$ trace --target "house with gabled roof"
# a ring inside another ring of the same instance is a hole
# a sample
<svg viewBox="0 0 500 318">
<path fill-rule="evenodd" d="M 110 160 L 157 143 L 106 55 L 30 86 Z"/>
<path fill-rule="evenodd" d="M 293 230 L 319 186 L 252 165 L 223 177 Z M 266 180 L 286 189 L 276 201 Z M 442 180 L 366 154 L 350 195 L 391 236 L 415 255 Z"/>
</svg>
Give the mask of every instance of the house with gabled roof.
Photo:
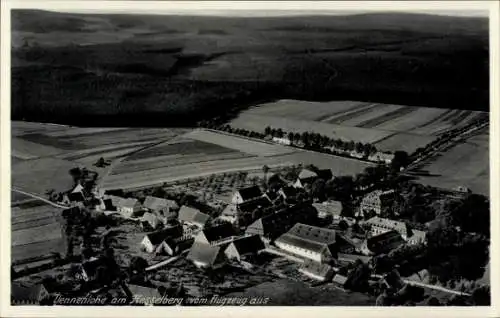
<svg viewBox="0 0 500 318">
<path fill-rule="evenodd" d="M 315 218 L 315 211 L 310 205 L 303 203 L 287 207 L 275 212 L 275 213 L 267 215 L 256 220 L 246 228 L 245 233 L 251 235 L 259 235 L 264 242 L 267 243 L 271 242 L 290 229 L 297 223 L 308 223 Z"/>
<path fill-rule="evenodd" d="M 149 253 L 157 252 L 158 253 L 164 251 L 162 250 L 163 246 L 162 243 L 166 240 L 170 238 L 179 238 L 183 236 L 183 231 L 182 226 L 178 225 L 176 226 L 172 226 L 161 230 L 146 234 L 141 242 L 141 249 L 142 249 Z"/>
<path fill-rule="evenodd" d="M 410 244 L 418 244 L 426 242 L 426 232 L 424 231 L 413 229 L 405 222 L 383 218 L 375 216 L 375 217 L 369 219 L 365 223 L 370 226 L 370 234 L 373 236 L 379 235 L 389 231 L 395 230 L 401 234 L 402 238 Z"/>
<path fill-rule="evenodd" d="M 113 196 L 110 197 L 118 213 L 127 218 L 131 218 L 132 217 L 137 213 L 141 211 L 142 211 L 142 207 L 140 203 L 137 199 L 133 198 L 124 198 Z"/>
<path fill-rule="evenodd" d="M 227 245 L 211 245 L 200 242 L 194 242 L 190 249 L 188 254 L 187 259 L 193 262 L 196 267 L 201 268 L 210 268 L 215 269 L 224 266 L 227 261 L 224 252 Z"/>
<path fill-rule="evenodd" d="M 101 258 L 92 258 L 89 260 L 82 263 L 80 267 L 81 271 L 80 275 L 85 281 L 90 282 L 88 281 L 93 281 L 97 278 L 98 270 L 101 267 L 106 267 L 107 265 L 106 261 L 104 258 L 100 257 Z"/>
<path fill-rule="evenodd" d="M 249 186 L 251 187 L 242 188 L 237 190 L 233 195 L 232 200 L 231 198 L 231 203 L 236 204 L 241 204 L 262 197 L 263 194 L 258 186 Z"/>
<path fill-rule="evenodd" d="M 197 227 L 200 228 L 204 228 L 210 218 L 210 216 L 206 214 L 195 208 L 186 206 L 187 205 L 184 205 L 180 208 L 178 216 L 178 221 L 182 224 L 192 225 Z"/>
<path fill-rule="evenodd" d="M 164 224 L 156 214 L 149 212 L 145 212 L 143 216 L 142 216 L 140 220 L 142 228 L 145 230 L 155 230 L 163 224 Z"/>
<path fill-rule="evenodd" d="M 320 281 L 327 281 L 331 280 L 334 274 L 333 268 L 329 264 L 319 263 L 314 261 L 306 260 L 299 269 L 299 273 L 300 272 L 310 278 Z"/>
<path fill-rule="evenodd" d="M 297 222 L 289 231 L 282 235 L 275 241 L 275 245 L 281 249 L 301 257 L 322 263 L 326 263 L 332 260 L 336 254 L 335 246 L 336 240 L 336 233 L 334 230 L 298 223 Z"/>
<path fill-rule="evenodd" d="M 325 201 L 321 203 L 314 203 L 312 204 L 314 208 L 318 211 L 318 218 L 322 218 L 323 219 L 328 217 L 332 217 L 332 221 L 337 222 L 341 220 L 342 219 L 341 215 L 343 207 L 342 203 L 340 201 L 328 200 L 330 201 Z"/>
<path fill-rule="evenodd" d="M 297 179 L 293 186 L 297 188 L 302 188 L 307 184 L 312 184 L 317 177 L 318 177 L 317 173 L 311 170 L 307 169 L 302 169 L 299 174 Z"/>
<path fill-rule="evenodd" d="M 260 215 L 264 214 L 264 210 L 268 208 L 272 207 L 272 205 L 267 198 L 261 197 L 256 199 L 239 204 L 234 204 L 232 203 L 228 204 L 219 217 L 219 218 L 232 224 L 240 226 L 244 226 L 248 224 L 246 220 L 252 220 L 252 213 L 257 210 Z"/>
<path fill-rule="evenodd" d="M 298 193 L 297 190 L 297 188 L 290 186 L 284 186 L 278 190 L 278 194 L 286 201 L 284 202 L 289 202 L 294 201 Z"/>
<path fill-rule="evenodd" d="M 393 230 L 386 232 L 373 236 L 363 241 L 359 249 L 359 251 L 365 255 L 376 255 L 386 253 L 403 245 L 405 242 L 399 232 L 395 230 Z"/>
<path fill-rule="evenodd" d="M 147 196 L 144 201 L 143 205 L 147 210 L 160 216 L 164 217 L 165 221 L 176 218 L 176 211 L 180 208 L 175 201 L 157 197 L 151 196 Z"/>
<path fill-rule="evenodd" d="M 202 229 L 195 237 L 195 241 L 211 245 L 217 245 L 223 243 L 228 242 L 234 239 L 238 235 L 234 229 L 231 224 L 227 223 L 222 223 L 222 224 L 215 226 L 207 228 Z"/>
<path fill-rule="evenodd" d="M 239 261 L 243 260 L 246 256 L 250 255 L 254 255 L 265 248 L 264 243 L 258 235 L 253 235 L 249 236 L 245 236 L 235 239 L 229 244 L 225 250 L 226 257 L 230 260 L 235 260 Z"/>
<path fill-rule="evenodd" d="M 182 237 L 174 238 L 175 237 L 170 237 L 163 241 L 161 244 L 160 250 L 156 249 L 160 252 L 171 256 L 180 254 L 182 252 L 186 250 L 190 249 L 194 242 L 194 238 L 190 237 L 192 236 L 187 236 L 183 235 Z"/>
<path fill-rule="evenodd" d="M 43 284 L 28 285 L 24 283 L 13 281 L 11 284 L 11 305 L 39 305 L 41 301 L 45 298 L 49 296 L 49 293 Z"/>
<path fill-rule="evenodd" d="M 374 213 L 379 216 L 386 207 L 390 207 L 393 203 L 396 197 L 395 191 L 391 189 L 392 190 L 381 191 L 383 190 L 375 190 L 371 192 L 364 196 L 360 204 L 358 216 L 362 216 L 368 213 Z"/>
</svg>

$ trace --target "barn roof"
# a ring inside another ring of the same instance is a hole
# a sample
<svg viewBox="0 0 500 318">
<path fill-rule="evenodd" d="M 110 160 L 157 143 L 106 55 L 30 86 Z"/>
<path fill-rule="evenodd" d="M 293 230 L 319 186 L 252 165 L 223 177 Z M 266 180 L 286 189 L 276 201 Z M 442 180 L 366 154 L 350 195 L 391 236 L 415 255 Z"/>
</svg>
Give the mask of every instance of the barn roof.
<svg viewBox="0 0 500 318">
<path fill-rule="evenodd" d="M 311 261 L 307 260 L 309 261 L 304 262 L 301 267 L 300 269 L 306 272 L 322 277 L 326 277 L 328 274 L 332 269 L 332 267 L 327 264 Z"/>
<path fill-rule="evenodd" d="M 223 252 L 227 246 L 227 245 L 222 246 L 222 245 L 213 246 L 208 244 L 198 242 L 194 242 L 186 258 L 194 262 L 198 262 L 206 264 L 210 267 L 224 260 L 224 254 Z"/>
<path fill-rule="evenodd" d="M 185 222 L 201 224 L 203 225 L 209 220 L 210 216 L 201 212 L 197 209 L 183 205 L 180 209 L 178 217 L 179 222 Z"/>
<path fill-rule="evenodd" d="M 218 240 L 236 235 L 236 231 L 233 228 L 231 224 L 227 223 L 222 223 L 222 224 L 212 227 L 203 229 L 203 233 L 209 242 L 213 242 Z"/>
<path fill-rule="evenodd" d="M 304 180 L 302 179 L 316 178 L 318 176 L 315 172 L 308 169 L 302 169 L 298 176 L 298 179 Z"/>
<path fill-rule="evenodd" d="M 140 204 L 138 200 L 134 198 L 128 198 L 124 200 L 122 200 L 119 202 L 119 206 L 127 208 L 133 208 L 135 206 Z"/>
<path fill-rule="evenodd" d="M 259 187 L 257 186 L 252 186 L 250 187 L 242 188 L 237 191 L 239 193 L 243 200 L 244 201 L 250 200 L 262 196 L 262 193 Z"/>
<path fill-rule="evenodd" d="M 264 197 L 258 197 L 260 198 L 251 201 L 245 202 L 243 203 L 238 205 L 238 209 L 243 212 L 250 213 L 257 209 L 261 209 L 265 208 L 273 206 L 272 205 L 268 199 Z"/>
<path fill-rule="evenodd" d="M 182 236 L 183 232 L 182 226 L 178 225 L 176 226 L 169 227 L 161 230 L 150 233 L 146 235 L 152 244 L 155 245 L 160 244 L 160 243 L 168 238 L 177 238 L 181 236 Z"/>
<path fill-rule="evenodd" d="M 240 255 L 256 252 L 265 248 L 264 244 L 261 239 L 258 235 L 251 235 L 253 236 L 248 236 L 236 239 L 232 243 Z"/>
<path fill-rule="evenodd" d="M 320 252 L 324 249 L 328 247 L 336 242 L 336 232 L 333 230 L 326 229 L 308 225 L 297 223 L 286 233 L 279 237 L 276 241 L 283 243 L 304 248 L 311 251 Z"/>
<path fill-rule="evenodd" d="M 143 206 L 148 209 L 157 211 L 168 208 L 173 209 L 177 209 L 178 207 L 177 203 L 173 200 L 169 200 L 152 196 L 147 196 L 144 202 Z"/>
</svg>

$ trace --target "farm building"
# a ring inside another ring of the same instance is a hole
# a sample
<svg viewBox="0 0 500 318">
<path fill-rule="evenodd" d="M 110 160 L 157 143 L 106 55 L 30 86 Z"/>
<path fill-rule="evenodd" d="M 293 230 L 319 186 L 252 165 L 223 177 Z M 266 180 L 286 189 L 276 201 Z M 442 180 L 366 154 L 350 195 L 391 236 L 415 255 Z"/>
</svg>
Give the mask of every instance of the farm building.
<svg viewBox="0 0 500 318">
<path fill-rule="evenodd" d="M 143 204 L 144 208 L 154 213 L 165 217 L 167 220 L 175 218 L 175 212 L 180 208 L 175 201 L 157 197 L 151 196 L 147 196 Z"/>
<path fill-rule="evenodd" d="M 83 280 L 88 281 L 86 282 L 97 280 L 98 270 L 101 267 L 106 267 L 106 262 L 104 258 L 93 258 L 81 264 L 80 269 L 81 273 L 80 273 Z"/>
<path fill-rule="evenodd" d="M 171 256 L 176 255 L 186 250 L 190 249 L 194 242 L 194 238 L 193 238 L 189 236 L 183 236 L 181 237 L 175 238 L 171 237 L 162 242 L 161 246 L 162 244 L 161 250 L 159 250 L 160 253 L 164 253 Z"/>
<path fill-rule="evenodd" d="M 219 245 L 226 242 L 232 241 L 237 235 L 236 231 L 235 231 L 230 223 L 224 223 L 217 226 L 206 228 L 200 231 L 195 237 L 195 241 L 198 242 L 207 244 L 212 245 Z"/>
<path fill-rule="evenodd" d="M 45 298 L 49 296 L 49 293 L 43 284 L 38 284 L 30 286 L 22 283 L 15 281 L 11 283 L 11 305 L 39 305 L 41 301 Z"/>
<path fill-rule="evenodd" d="M 195 226 L 199 228 L 203 228 L 209 220 L 210 216 L 201 212 L 197 209 L 183 205 L 180 209 L 179 212 L 178 217 L 178 221 L 182 224 L 190 225 Z"/>
<path fill-rule="evenodd" d="M 362 254 L 370 256 L 371 255 L 376 255 L 389 252 L 390 251 L 397 248 L 405 243 L 404 239 L 402 237 L 399 232 L 395 230 L 391 230 L 375 236 L 369 238 L 364 241 L 359 248 L 359 250 Z"/>
<path fill-rule="evenodd" d="M 120 200 L 116 206 L 118 212 L 125 217 L 129 218 L 134 216 L 134 215 L 142 210 L 142 207 L 140 203 L 137 199 L 133 198 L 128 198 L 124 200 Z"/>
<path fill-rule="evenodd" d="M 65 258 L 66 252 L 66 245 L 67 239 L 64 231 L 62 227 L 63 221 L 58 210 L 51 206 L 37 200 L 31 200 L 12 207 L 11 212 L 11 260 L 12 264 L 22 263 L 29 267 L 30 260 L 40 259 L 40 257 L 47 256 L 58 255 Z"/>
<path fill-rule="evenodd" d="M 332 201 L 325 201 L 321 203 L 313 203 L 313 207 L 318 211 L 318 217 L 320 218 L 324 218 L 331 217 L 333 221 L 337 221 L 337 222 L 341 220 L 342 204 L 340 201 L 336 201 L 330 200 Z"/>
<path fill-rule="evenodd" d="M 225 256 L 224 251 L 227 245 L 218 245 L 214 246 L 200 242 L 194 242 L 190 249 L 188 254 L 187 259 L 193 262 L 196 267 L 201 268 L 218 268 L 224 266 L 227 260 Z"/>
<path fill-rule="evenodd" d="M 257 186 L 250 186 L 252 187 L 248 187 L 237 190 L 233 195 L 231 201 L 231 203 L 236 204 L 241 204 L 262 197 L 262 193 L 259 187 Z"/>
<path fill-rule="evenodd" d="M 236 204 L 230 203 L 222 212 L 219 218 L 223 220 L 227 221 L 232 224 L 243 226 L 254 220 L 254 218 L 252 214 L 256 213 L 260 216 L 264 214 L 264 210 L 268 208 L 272 207 L 272 205 L 266 197 L 262 197 L 240 204 Z"/>
<path fill-rule="evenodd" d="M 366 224 L 370 225 L 371 228 L 370 233 L 372 235 L 377 235 L 393 230 L 395 230 L 401 234 L 402 238 L 410 244 L 414 244 L 425 243 L 426 239 L 426 232 L 418 230 L 412 229 L 404 222 L 392 220 L 384 218 L 377 217 L 373 217 L 366 221 Z"/>
<path fill-rule="evenodd" d="M 281 249 L 299 256 L 321 263 L 327 263 L 333 259 L 336 253 L 336 232 L 333 230 L 297 223 L 286 233 L 282 235 L 275 241 L 275 245 Z"/>
<path fill-rule="evenodd" d="M 368 159 L 370 161 L 383 163 L 390 164 L 394 158 L 394 154 L 390 153 L 377 152 L 374 154 L 369 156 Z"/>
<path fill-rule="evenodd" d="M 149 233 L 145 236 L 141 242 L 141 249 L 142 249 L 149 253 L 157 252 L 161 252 L 163 247 L 163 243 L 166 239 L 171 238 L 178 238 L 183 236 L 183 230 L 180 225 L 178 226 L 174 226 L 160 230 L 155 232 Z"/>
<path fill-rule="evenodd" d="M 316 262 L 307 260 L 309 261 L 304 262 L 300 268 L 299 267 L 299 272 L 303 273 L 306 276 L 319 281 L 327 281 L 331 280 L 334 274 L 333 268 L 329 265 Z"/>
<path fill-rule="evenodd" d="M 285 145 L 290 145 L 291 143 L 291 141 L 287 138 L 285 138 L 273 137 L 272 140 L 274 142 Z"/>
<path fill-rule="evenodd" d="M 354 263 L 359 260 L 365 264 L 369 263 L 371 259 L 371 257 L 364 255 L 353 254 L 347 253 L 338 253 L 337 255 L 337 259 L 339 263 L 345 265 Z"/>
<path fill-rule="evenodd" d="M 383 191 L 381 190 L 376 190 L 371 192 L 364 196 L 360 204 L 359 212 L 358 216 L 362 216 L 366 213 L 375 213 L 376 215 L 380 215 L 384 208 L 391 206 L 395 198 L 395 194 L 394 190 Z"/>
<path fill-rule="evenodd" d="M 312 184 L 313 181 L 318 177 L 317 173 L 312 171 L 308 169 L 302 169 L 298 176 L 298 177 L 295 183 L 294 182 L 294 187 L 298 188 L 302 188 L 307 184 Z"/>
<path fill-rule="evenodd" d="M 261 239 L 258 235 L 254 235 L 250 236 L 247 236 L 235 239 L 228 245 L 225 251 L 226 257 L 231 260 L 235 260 L 240 261 L 246 257 L 246 256 L 251 255 L 257 254 L 260 250 L 264 250 L 265 246 Z"/>
<path fill-rule="evenodd" d="M 297 223 L 308 223 L 315 218 L 315 210 L 310 205 L 304 204 L 299 204 L 285 208 L 274 213 L 260 218 L 255 221 L 247 227 L 246 234 L 253 235 L 259 235 L 265 243 L 269 243 L 290 229 Z"/>
</svg>

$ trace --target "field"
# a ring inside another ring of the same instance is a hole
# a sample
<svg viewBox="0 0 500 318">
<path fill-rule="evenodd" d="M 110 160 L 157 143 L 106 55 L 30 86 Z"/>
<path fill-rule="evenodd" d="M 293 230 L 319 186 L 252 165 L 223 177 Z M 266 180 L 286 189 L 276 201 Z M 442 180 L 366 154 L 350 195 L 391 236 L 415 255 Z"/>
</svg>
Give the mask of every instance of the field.
<svg viewBox="0 0 500 318">
<path fill-rule="evenodd" d="M 196 130 L 168 142 L 135 153 L 125 158 L 114 166 L 103 182 L 102 187 L 106 189 L 143 187 L 178 180 L 220 173 L 239 171 L 261 170 L 264 165 L 275 167 L 302 164 L 313 164 L 321 168 L 330 168 L 335 175 L 354 174 L 360 172 L 370 164 L 354 160 L 306 151 L 232 135 L 204 130 Z"/>
<path fill-rule="evenodd" d="M 69 190 L 72 181 L 68 173 L 71 168 L 78 167 L 86 167 L 104 176 L 109 168 L 99 168 L 92 165 L 101 157 L 112 162 L 123 156 L 148 146 L 167 140 L 188 130 L 182 129 L 150 128 L 86 128 L 18 121 L 11 121 L 11 128 L 12 138 L 11 143 L 12 185 L 21 190 L 44 196 L 46 191 L 52 189 L 59 191 Z"/>
<path fill-rule="evenodd" d="M 466 186 L 474 192 L 489 196 L 489 132 L 485 128 L 483 131 L 460 142 L 455 146 L 440 153 L 436 156 L 419 167 L 417 172 L 424 172 L 429 175 L 423 175 L 419 176 L 419 182 L 433 186 L 451 189 L 461 186 Z"/>
<path fill-rule="evenodd" d="M 35 199 L 30 200 L 22 196 L 12 194 L 17 202 L 13 203 L 11 211 L 11 229 L 12 233 L 11 242 L 11 248 L 12 262 L 14 262 L 33 257 L 46 255 L 53 252 L 64 253 L 65 244 L 59 219 L 60 210 Z"/>
<path fill-rule="evenodd" d="M 318 103 L 289 100 L 281 100 L 276 102 L 263 104 L 251 108 L 241 113 L 238 117 L 230 122 L 233 127 L 263 132 L 266 126 L 281 128 L 285 131 L 299 132 L 310 131 L 326 135 L 332 138 L 373 144 L 379 149 L 385 151 L 392 151 L 403 150 L 411 153 L 416 149 L 424 146 L 449 129 L 463 126 L 478 118 L 488 119 L 488 113 L 453 109 L 419 107 L 347 101 Z"/>
</svg>

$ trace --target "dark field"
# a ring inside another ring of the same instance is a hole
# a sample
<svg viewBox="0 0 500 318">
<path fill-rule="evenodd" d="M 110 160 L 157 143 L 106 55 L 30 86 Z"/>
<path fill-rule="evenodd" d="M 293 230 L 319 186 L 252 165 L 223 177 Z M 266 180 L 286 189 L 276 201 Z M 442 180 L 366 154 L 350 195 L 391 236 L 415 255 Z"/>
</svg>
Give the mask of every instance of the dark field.
<svg viewBox="0 0 500 318">
<path fill-rule="evenodd" d="M 232 116 L 241 109 L 256 103 L 285 98 L 308 100 L 348 100 L 457 109 L 488 110 L 488 20 L 480 18 L 464 18 L 411 14 L 367 14 L 325 17 L 237 18 L 170 16 L 75 14 L 27 10 L 14 10 L 12 17 L 12 118 L 73 124 L 83 126 L 177 126 L 190 125 L 197 121 L 221 115 Z"/>
</svg>

